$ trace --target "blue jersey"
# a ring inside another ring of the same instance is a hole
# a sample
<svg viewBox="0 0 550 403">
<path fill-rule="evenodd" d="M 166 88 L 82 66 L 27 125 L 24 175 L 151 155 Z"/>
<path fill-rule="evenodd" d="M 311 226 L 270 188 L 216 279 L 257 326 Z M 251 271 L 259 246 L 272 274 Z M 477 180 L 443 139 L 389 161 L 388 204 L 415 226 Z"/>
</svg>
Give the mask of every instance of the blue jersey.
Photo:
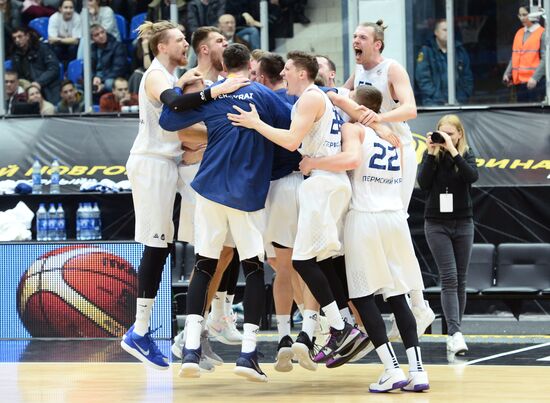
<svg viewBox="0 0 550 403">
<path fill-rule="evenodd" d="M 200 195 L 217 203 L 243 211 L 255 211 L 264 208 L 271 176 L 273 156 L 273 143 L 257 132 L 247 128 L 233 126 L 227 118 L 227 113 L 235 113 L 234 104 L 245 110 L 250 110 L 249 103 L 254 103 L 261 119 L 269 125 L 280 128 L 288 128 L 290 124 L 290 106 L 281 100 L 273 91 L 258 83 L 254 82 L 230 94 L 222 95 L 212 101 L 194 109 L 183 112 L 174 112 L 165 106 L 158 123 L 166 130 L 176 131 L 202 121 L 206 123 L 208 134 L 208 143 L 198 171 L 191 185 Z M 218 81 L 215 85 L 224 81 Z"/>
<path fill-rule="evenodd" d="M 295 171 L 299 171 L 299 164 L 301 160 L 301 154 L 297 151 L 293 152 L 275 144 L 274 147 L 274 156 L 271 180 L 276 180 L 284 177 Z M 289 95 L 287 94 L 286 89 L 281 89 L 274 91 L 282 100 L 288 103 L 290 108 L 298 99 L 298 97 Z"/>
</svg>

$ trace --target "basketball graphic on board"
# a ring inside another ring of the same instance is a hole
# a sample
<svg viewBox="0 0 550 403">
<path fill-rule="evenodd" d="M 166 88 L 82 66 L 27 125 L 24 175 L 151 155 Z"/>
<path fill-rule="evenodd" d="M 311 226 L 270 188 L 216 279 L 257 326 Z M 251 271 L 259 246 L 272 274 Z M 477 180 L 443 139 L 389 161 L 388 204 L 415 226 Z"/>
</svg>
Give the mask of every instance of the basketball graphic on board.
<svg viewBox="0 0 550 403">
<path fill-rule="evenodd" d="M 78 245 L 58 248 L 39 257 L 23 275 L 18 286 L 17 299 L 17 309 L 22 322 L 32 337 L 121 337 L 134 321 L 135 311 L 135 300 L 137 292 L 137 274 L 131 264 L 123 258 L 96 246 Z"/>
</svg>

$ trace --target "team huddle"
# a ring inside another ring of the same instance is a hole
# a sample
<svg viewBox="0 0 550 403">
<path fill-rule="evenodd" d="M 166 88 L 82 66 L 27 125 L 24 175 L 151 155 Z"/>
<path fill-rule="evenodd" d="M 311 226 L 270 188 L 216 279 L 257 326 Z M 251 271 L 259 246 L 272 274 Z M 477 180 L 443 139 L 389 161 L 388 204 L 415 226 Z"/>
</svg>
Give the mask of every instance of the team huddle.
<svg viewBox="0 0 550 403">
<path fill-rule="evenodd" d="M 195 246 L 196 260 L 187 295 L 185 329 L 175 338 L 172 353 L 183 360 L 179 376 L 194 378 L 224 362 L 208 344 L 209 335 L 226 344 L 242 344 L 233 372 L 251 381 L 268 381 L 258 362 L 257 337 L 265 300 L 263 261 L 266 257 L 275 270 L 274 295 L 279 341 L 274 369 L 281 372 L 292 371 L 293 361 L 313 372 L 321 362 L 331 369 L 359 359 L 374 349 L 385 367 L 381 377 L 368 388 L 372 392 L 429 390 L 428 376 L 423 367 L 418 338 L 435 318 L 423 298 L 423 281 L 413 248 L 406 213 L 414 185 L 417 164 L 410 130 L 405 121 L 416 116 L 416 108 L 407 73 L 398 63 L 381 57 L 384 41 L 382 22 L 361 24 L 356 28 L 353 44 L 358 68 L 343 88 L 334 88 L 333 76 L 327 74 L 328 59 L 299 51 L 290 52 L 285 60 L 276 54 L 252 52 L 240 44 L 229 44 L 215 27 L 199 27 L 190 41 L 199 63 L 179 79 L 174 75 L 176 68 L 187 64 L 188 43 L 177 27 L 166 21 L 142 24 L 139 35 L 151 32 L 150 46 L 156 57 L 144 75 L 139 88 L 140 118 L 139 130 L 126 167 L 131 182 L 136 219 L 136 240 L 145 246 L 139 270 L 136 321 L 124 336 L 120 346 L 135 357 L 154 368 L 167 369 L 169 364 L 152 339 L 149 322 L 164 263 L 174 238 L 173 207 L 177 191 L 182 197 L 178 239 Z M 243 334 L 237 330 L 231 308 L 240 265 L 245 277 Z M 394 325 L 388 335 L 374 296 L 380 293 L 394 314 Z M 408 377 L 401 369 L 390 342 L 402 338 L 409 365 Z M 290 333 L 290 315 L 294 301 L 303 315 L 302 329 L 294 341 Z"/>
</svg>

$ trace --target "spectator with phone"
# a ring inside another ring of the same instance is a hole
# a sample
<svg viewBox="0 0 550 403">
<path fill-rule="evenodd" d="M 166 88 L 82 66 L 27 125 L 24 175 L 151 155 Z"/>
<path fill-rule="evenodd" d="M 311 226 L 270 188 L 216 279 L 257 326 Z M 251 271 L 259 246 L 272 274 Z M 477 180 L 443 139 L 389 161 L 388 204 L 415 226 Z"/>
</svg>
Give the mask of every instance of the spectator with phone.
<svg viewBox="0 0 550 403">
<path fill-rule="evenodd" d="M 441 302 L 448 329 L 447 344 L 447 351 L 452 354 L 464 354 L 468 349 L 461 331 L 461 322 L 466 304 L 466 282 L 474 235 L 472 200 L 470 195 L 472 183 L 477 182 L 478 176 L 475 156 L 469 147 L 464 126 L 457 115 L 445 115 L 439 120 L 436 131 L 428 133 L 426 139 L 427 149 L 418 170 L 417 180 L 421 189 L 427 192 L 425 202 L 425 234 L 428 244 L 437 266 L 441 282 Z"/>
</svg>

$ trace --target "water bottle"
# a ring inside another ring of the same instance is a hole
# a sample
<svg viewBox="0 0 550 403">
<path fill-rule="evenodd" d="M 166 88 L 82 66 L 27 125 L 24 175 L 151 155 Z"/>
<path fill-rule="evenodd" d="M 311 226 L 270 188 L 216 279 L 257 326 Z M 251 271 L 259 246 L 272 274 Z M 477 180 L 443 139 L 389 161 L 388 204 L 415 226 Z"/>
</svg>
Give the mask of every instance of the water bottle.
<svg viewBox="0 0 550 403">
<path fill-rule="evenodd" d="M 53 194 L 59 194 L 60 192 L 60 174 L 59 163 L 57 158 L 55 158 L 52 163 L 51 166 L 51 174 L 50 193 Z"/>
<path fill-rule="evenodd" d="M 47 241 L 48 233 L 48 214 L 45 207 L 45 203 L 40 203 L 39 208 L 36 214 L 36 225 L 37 241 Z"/>
<path fill-rule="evenodd" d="M 66 240 L 66 229 L 65 214 L 63 209 L 61 203 L 58 203 L 58 207 L 56 212 L 57 224 L 57 239 L 60 240 Z"/>
<path fill-rule="evenodd" d="M 78 240 L 82 240 L 82 233 L 81 229 L 82 219 L 82 210 L 83 208 L 82 203 L 79 203 L 79 206 L 76 213 L 76 239 Z"/>
<path fill-rule="evenodd" d="M 88 203 L 83 203 L 81 213 L 80 232 L 81 236 L 81 240 L 90 240 L 92 236 L 91 231 L 93 228 L 91 221 L 91 209 Z"/>
<path fill-rule="evenodd" d="M 57 212 L 54 204 L 50 202 L 50 204 L 47 216 L 47 240 L 52 241 L 58 240 L 57 237 Z"/>
<path fill-rule="evenodd" d="M 93 233 L 93 239 L 99 240 L 102 239 L 101 224 L 101 212 L 100 210 L 97 202 L 94 202 L 94 204 L 92 210 L 92 215 L 94 228 Z"/>
<path fill-rule="evenodd" d="M 41 194 L 42 192 L 42 184 L 41 165 L 37 158 L 35 161 L 32 166 L 32 193 L 35 194 Z"/>
</svg>

